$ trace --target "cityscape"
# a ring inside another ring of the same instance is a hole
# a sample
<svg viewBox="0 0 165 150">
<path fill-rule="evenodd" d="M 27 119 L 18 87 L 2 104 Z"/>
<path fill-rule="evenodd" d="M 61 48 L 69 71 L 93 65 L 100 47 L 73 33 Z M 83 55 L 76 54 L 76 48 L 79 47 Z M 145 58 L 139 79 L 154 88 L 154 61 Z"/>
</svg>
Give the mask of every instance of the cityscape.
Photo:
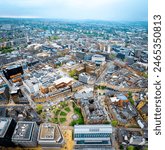
<svg viewBox="0 0 165 150">
<path fill-rule="evenodd" d="M 84 19 L 73 18 L 69 18 L 66 14 L 66 19 L 59 19 L 34 17 L 0 17 L 0 149 L 3 150 L 148 150 L 148 21 L 110 21 L 104 18 Z M 4 14 L 0 10 L 0 16 Z M 75 15 L 76 18 L 79 14 Z"/>
</svg>

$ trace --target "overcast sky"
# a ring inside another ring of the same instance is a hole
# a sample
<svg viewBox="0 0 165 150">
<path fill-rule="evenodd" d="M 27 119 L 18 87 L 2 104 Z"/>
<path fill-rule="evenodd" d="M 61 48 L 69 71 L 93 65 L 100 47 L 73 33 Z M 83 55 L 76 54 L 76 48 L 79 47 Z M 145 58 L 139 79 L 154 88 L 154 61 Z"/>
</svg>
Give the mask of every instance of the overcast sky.
<svg viewBox="0 0 165 150">
<path fill-rule="evenodd" d="M 31 17 L 48 18 L 69 19 L 90 19 L 99 20 L 120 21 L 147 21 L 148 19 L 148 1 L 146 0 L 0 0 L 0 17 Z"/>
</svg>

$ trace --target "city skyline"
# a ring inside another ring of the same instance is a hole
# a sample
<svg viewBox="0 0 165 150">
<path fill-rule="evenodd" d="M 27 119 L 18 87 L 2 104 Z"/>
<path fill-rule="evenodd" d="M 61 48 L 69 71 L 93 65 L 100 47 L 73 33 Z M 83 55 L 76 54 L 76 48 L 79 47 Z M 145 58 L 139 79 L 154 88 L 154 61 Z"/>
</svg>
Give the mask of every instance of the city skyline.
<svg viewBox="0 0 165 150">
<path fill-rule="evenodd" d="M 147 21 L 148 19 L 148 1 L 146 0 L 130 1 L 132 0 L 91 0 L 90 1 L 84 0 L 54 0 L 56 1 L 50 0 L 34 0 L 36 1 L 28 0 L 23 0 L 25 1 L 18 0 L 8 1 L 10 0 L 2 1 L 0 0 L 0 17 L 21 18 L 47 18 L 60 19 L 81 20 L 96 20 L 117 21 Z"/>
</svg>

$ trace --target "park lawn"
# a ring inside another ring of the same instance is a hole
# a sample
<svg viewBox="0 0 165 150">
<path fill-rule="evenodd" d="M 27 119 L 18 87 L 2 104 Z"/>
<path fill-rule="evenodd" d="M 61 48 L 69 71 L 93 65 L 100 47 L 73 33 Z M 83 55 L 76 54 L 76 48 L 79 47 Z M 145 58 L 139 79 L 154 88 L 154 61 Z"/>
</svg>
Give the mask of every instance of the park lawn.
<svg viewBox="0 0 165 150">
<path fill-rule="evenodd" d="M 68 107 L 67 106 L 64 110 L 68 112 L 70 112 L 70 108 Z"/>
<path fill-rule="evenodd" d="M 59 121 L 60 119 L 60 123 L 64 123 L 66 120 L 66 118 L 60 118 Z"/>
<path fill-rule="evenodd" d="M 60 114 L 60 116 L 66 116 L 67 114 L 66 113 L 62 111 Z"/>
</svg>

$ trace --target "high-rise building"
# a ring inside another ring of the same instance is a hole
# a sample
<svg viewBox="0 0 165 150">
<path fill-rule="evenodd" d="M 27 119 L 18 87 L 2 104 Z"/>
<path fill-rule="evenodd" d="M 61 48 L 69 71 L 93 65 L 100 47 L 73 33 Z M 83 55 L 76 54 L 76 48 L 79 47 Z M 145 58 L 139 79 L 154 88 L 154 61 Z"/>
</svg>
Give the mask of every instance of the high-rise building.
<svg viewBox="0 0 165 150">
<path fill-rule="evenodd" d="M 74 133 L 75 149 L 83 150 L 88 149 L 93 149 L 99 148 L 99 150 L 111 150 L 112 145 L 111 141 L 112 127 L 111 125 L 75 125 L 74 128 Z"/>
<path fill-rule="evenodd" d="M 15 120 L 14 120 L 11 118 L 4 117 L 0 117 L 0 146 L 9 147 L 13 147 L 15 145 L 12 141 L 12 137 L 16 124 Z"/>
<path fill-rule="evenodd" d="M 8 80 L 16 76 L 22 75 L 23 73 L 23 69 L 21 65 L 11 65 L 13 66 L 8 66 L 7 68 L 3 70 L 4 76 L 5 74 L 6 79 L 8 79 Z"/>
<path fill-rule="evenodd" d="M 12 141 L 17 145 L 25 147 L 33 147 L 37 146 L 37 142 L 38 128 L 38 124 L 37 126 L 36 122 L 26 121 L 18 121 L 12 137 Z"/>
<path fill-rule="evenodd" d="M 40 125 L 38 137 L 38 143 L 41 145 L 43 149 L 47 150 L 51 148 L 51 149 L 54 148 L 59 148 L 63 146 L 64 142 L 64 138 L 58 125 L 53 123 L 44 123 Z"/>
</svg>

